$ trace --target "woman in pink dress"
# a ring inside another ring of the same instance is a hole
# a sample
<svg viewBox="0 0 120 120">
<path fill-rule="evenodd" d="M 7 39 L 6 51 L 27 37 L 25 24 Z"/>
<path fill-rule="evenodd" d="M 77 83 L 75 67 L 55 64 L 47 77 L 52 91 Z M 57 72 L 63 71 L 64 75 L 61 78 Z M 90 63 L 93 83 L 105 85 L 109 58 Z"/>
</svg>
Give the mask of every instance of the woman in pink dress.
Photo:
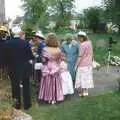
<svg viewBox="0 0 120 120">
<path fill-rule="evenodd" d="M 57 102 L 55 101 L 63 101 L 64 98 L 62 88 L 62 81 L 60 73 L 60 62 L 62 55 L 60 48 L 59 50 L 59 45 L 58 40 L 55 34 L 53 33 L 49 33 L 46 40 L 46 46 L 48 46 L 43 49 L 43 59 L 44 59 L 43 61 L 44 63 L 42 71 L 42 76 L 43 74 L 42 79 L 40 84 L 39 99 L 41 100 L 49 102 L 47 103 L 51 103 L 53 104 Z"/>
<path fill-rule="evenodd" d="M 83 96 L 88 96 L 88 90 L 89 88 L 93 88 L 94 87 L 93 80 L 92 70 L 92 66 L 93 52 L 92 45 L 91 41 L 89 41 L 85 32 L 80 31 L 78 34 L 78 39 L 80 42 L 80 54 L 76 64 L 77 72 L 76 79 L 75 88 L 80 90 L 80 94 L 78 95 Z"/>
</svg>

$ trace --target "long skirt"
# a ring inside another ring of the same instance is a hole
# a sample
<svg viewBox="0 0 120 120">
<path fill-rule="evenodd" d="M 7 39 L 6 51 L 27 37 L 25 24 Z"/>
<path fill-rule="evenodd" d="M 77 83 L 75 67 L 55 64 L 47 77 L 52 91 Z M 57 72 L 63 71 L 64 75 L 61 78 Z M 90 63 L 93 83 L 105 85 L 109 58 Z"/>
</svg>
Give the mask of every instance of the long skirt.
<svg viewBox="0 0 120 120">
<path fill-rule="evenodd" d="M 62 81 L 61 77 L 59 73 L 55 73 L 54 75 L 48 74 L 50 75 L 43 76 L 41 80 L 40 87 L 39 98 L 40 100 L 49 101 L 51 100 L 52 102 L 52 100 L 57 101 L 63 101 L 64 98 L 62 88 Z"/>
<path fill-rule="evenodd" d="M 68 62 L 67 65 L 68 65 L 68 69 L 71 75 L 73 81 L 75 81 L 76 72 L 75 67 L 75 62 L 73 60 L 72 62 Z"/>
<path fill-rule="evenodd" d="M 69 94 L 73 94 L 74 93 L 72 79 L 70 73 L 67 71 L 61 73 L 62 81 L 63 94 L 65 95 Z"/>
<path fill-rule="evenodd" d="M 92 67 L 90 66 L 88 67 L 78 67 L 76 78 L 75 87 L 76 89 L 81 88 L 94 88 L 93 78 Z"/>
</svg>

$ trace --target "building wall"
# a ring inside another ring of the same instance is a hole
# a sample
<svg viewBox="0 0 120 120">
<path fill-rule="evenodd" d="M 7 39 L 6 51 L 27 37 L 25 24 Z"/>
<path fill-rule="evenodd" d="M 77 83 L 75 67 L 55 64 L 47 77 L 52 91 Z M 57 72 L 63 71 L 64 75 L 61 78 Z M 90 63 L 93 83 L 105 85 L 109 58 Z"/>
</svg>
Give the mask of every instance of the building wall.
<svg viewBox="0 0 120 120">
<path fill-rule="evenodd" d="M 5 0 L 0 0 L 0 21 L 4 21 L 5 19 Z"/>
<path fill-rule="evenodd" d="M 76 25 L 77 25 L 81 22 L 78 20 L 70 20 L 70 26 L 69 26 L 71 29 L 76 30 Z"/>
</svg>

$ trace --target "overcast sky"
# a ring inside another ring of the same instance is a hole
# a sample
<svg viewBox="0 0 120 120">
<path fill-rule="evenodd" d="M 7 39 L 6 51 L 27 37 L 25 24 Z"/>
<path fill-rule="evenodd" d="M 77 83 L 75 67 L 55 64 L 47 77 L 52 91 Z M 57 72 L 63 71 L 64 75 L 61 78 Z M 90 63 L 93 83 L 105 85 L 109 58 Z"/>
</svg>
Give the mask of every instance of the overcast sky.
<svg viewBox="0 0 120 120">
<path fill-rule="evenodd" d="M 20 6 L 22 5 L 22 4 L 21 0 L 11 0 L 13 1 L 9 0 L 5 0 L 6 14 L 7 19 L 9 17 L 13 19 L 18 15 L 23 15 L 24 13 Z M 77 12 L 82 11 L 82 10 L 91 6 L 100 6 L 101 5 L 101 1 L 103 0 L 75 0 L 76 2 L 75 1 L 76 10 Z"/>
</svg>

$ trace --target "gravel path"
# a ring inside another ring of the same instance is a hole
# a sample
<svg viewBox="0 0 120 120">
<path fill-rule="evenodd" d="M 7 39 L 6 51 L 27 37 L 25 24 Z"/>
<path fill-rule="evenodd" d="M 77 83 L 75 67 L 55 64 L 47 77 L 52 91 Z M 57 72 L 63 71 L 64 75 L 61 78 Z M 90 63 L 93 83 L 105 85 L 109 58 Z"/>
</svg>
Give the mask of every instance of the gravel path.
<svg viewBox="0 0 120 120">
<path fill-rule="evenodd" d="M 90 90 L 90 95 L 94 96 L 95 95 L 105 94 L 105 93 L 113 91 L 117 91 L 118 89 L 118 84 L 117 80 L 120 79 L 120 67 L 112 67 L 112 65 L 109 69 L 108 73 L 107 71 L 107 68 L 105 67 L 100 68 L 102 69 L 97 70 L 93 70 L 93 76 L 95 87 L 95 88 Z"/>
</svg>

